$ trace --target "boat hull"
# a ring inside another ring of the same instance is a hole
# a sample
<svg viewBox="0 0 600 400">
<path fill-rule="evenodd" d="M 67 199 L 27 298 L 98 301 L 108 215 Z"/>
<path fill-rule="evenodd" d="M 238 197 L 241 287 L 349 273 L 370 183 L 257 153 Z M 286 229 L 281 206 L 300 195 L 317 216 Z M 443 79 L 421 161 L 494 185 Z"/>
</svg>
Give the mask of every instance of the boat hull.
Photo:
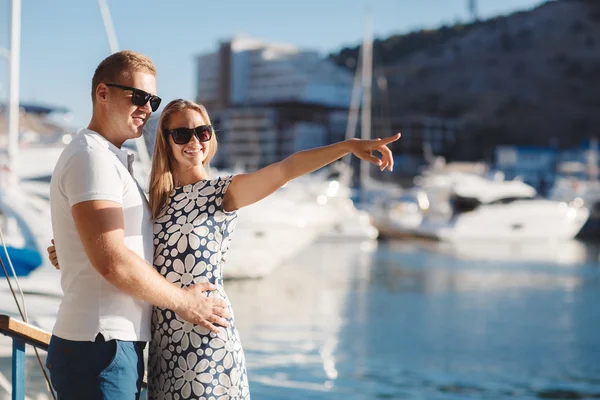
<svg viewBox="0 0 600 400">
<path fill-rule="evenodd" d="M 522 239 L 527 240 L 572 239 L 579 233 L 589 216 L 589 210 L 583 207 L 578 208 L 559 202 L 538 199 L 517 201 L 509 204 L 499 204 L 483 205 L 472 211 L 459 214 L 451 218 L 447 224 L 441 225 L 434 229 L 430 229 L 428 233 L 441 240 L 484 239 L 504 239 L 509 240 Z M 427 231 L 425 226 L 418 230 Z"/>
</svg>

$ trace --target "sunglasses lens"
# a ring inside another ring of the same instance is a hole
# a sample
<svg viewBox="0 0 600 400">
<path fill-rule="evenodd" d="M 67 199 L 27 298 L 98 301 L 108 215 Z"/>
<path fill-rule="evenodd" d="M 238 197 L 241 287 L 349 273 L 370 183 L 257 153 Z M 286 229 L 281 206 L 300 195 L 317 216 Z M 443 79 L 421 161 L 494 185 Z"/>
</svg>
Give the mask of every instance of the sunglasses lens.
<svg viewBox="0 0 600 400">
<path fill-rule="evenodd" d="M 140 107 L 144 106 L 147 102 L 149 95 L 146 94 L 137 90 L 134 90 L 132 94 L 132 103 L 137 106 Z"/>
<path fill-rule="evenodd" d="M 150 103 L 152 111 L 155 112 L 158 108 L 159 107 L 161 102 L 161 98 L 157 97 L 158 96 L 154 96 L 150 98 Z"/>
<path fill-rule="evenodd" d="M 205 127 L 197 128 L 196 130 L 197 136 L 200 142 L 205 142 L 210 140 L 212 136 L 212 129 L 208 126 L 203 126 Z"/>
<path fill-rule="evenodd" d="M 172 131 L 171 132 L 172 137 L 174 142 L 177 144 L 187 144 L 190 140 L 192 135 L 192 131 L 188 129 L 179 128 Z"/>
</svg>

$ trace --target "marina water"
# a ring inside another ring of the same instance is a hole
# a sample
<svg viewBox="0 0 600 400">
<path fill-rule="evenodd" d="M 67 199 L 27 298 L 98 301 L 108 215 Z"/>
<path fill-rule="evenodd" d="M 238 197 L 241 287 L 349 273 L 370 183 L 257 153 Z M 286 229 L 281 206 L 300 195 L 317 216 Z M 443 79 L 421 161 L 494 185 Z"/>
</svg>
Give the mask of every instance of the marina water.
<svg viewBox="0 0 600 400">
<path fill-rule="evenodd" d="M 236 321 L 245 348 L 253 399 L 477 399 L 600 398 L 600 269 L 598 244 L 574 241 L 563 243 L 474 243 L 454 244 L 409 240 L 362 245 L 355 243 L 318 243 L 260 280 L 227 281 L 225 286 L 234 306 Z M 28 392 L 32 399 L 43 399 L 44 385 L 34 358 L 28 360 Z M 0 370 L 7 378 L 10 373 L 10 358 L 0 360 Z"/>
</svg>

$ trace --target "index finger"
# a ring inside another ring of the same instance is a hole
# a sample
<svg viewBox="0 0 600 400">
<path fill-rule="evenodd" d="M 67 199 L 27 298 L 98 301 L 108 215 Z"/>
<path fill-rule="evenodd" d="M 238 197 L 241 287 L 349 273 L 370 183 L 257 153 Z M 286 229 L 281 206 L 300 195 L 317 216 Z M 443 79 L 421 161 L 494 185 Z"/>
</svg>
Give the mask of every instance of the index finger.
<svg viewBox="0 0 600 400">
<path fill-rule="evenodd" d="M 400 132 L 396 134 L 389 137 L 380 139 L 379 144 L 382 145 L 386 145 L 393 142 L 398 140 L 401 136 L 401 134 Z"/>
</svg>

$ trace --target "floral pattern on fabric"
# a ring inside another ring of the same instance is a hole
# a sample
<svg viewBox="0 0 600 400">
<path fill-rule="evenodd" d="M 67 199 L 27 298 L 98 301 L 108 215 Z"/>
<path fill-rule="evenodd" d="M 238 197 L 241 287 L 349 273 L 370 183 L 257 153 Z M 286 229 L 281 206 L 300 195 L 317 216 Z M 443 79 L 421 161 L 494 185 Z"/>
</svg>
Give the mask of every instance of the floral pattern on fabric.
<svg viewBox="0 0 600 400">
<path fill-rule="evenodd" d="M 217 286 L 217 290 L 210 293 L 209 297 L 220 297 L 228 303 L 231 316 L 229 328 L 222 328 L 218 334 L 183 320 L 170 310 L 154 307 L 152 319 L 152 339 L 149 350 L 148 381 L 148 399 L 165 400 L 196 399 L 207 400 L 250 400 L 244 355 L 229 301 L 223 287 L 222 271 L 231 237 L 237 222 L 237 212 L 226 213 L 222 209 L 223 198 L 232 177 L 225 177 L 176 188 L 171 195 L 167 206 L 154 225 L 154 267 L 169 281 L 181 287 L 204 282 L 209 282 Z"/>
</svg>

